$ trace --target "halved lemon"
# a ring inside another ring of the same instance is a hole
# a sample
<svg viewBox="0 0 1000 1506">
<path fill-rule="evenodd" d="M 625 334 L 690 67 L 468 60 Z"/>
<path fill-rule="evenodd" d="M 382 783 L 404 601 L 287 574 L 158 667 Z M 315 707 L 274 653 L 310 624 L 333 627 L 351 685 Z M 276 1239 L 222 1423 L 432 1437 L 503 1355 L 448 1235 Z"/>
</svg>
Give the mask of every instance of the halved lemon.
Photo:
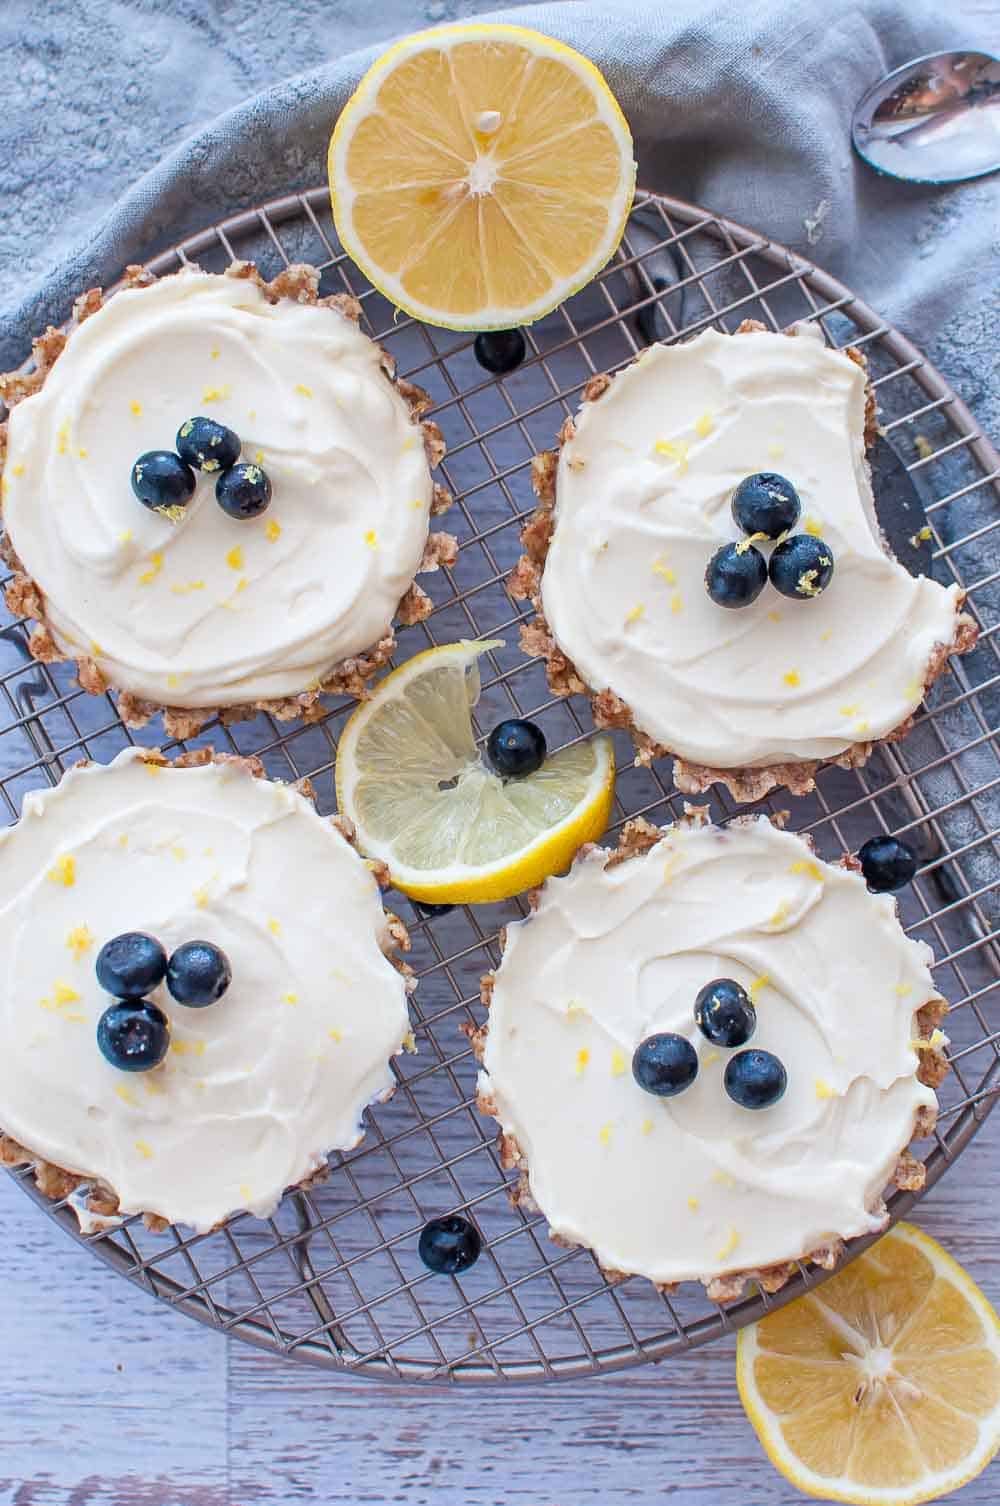
<svg viewBox="0 0 1000 1506">
<path fill-rule="evenodd" d="M 553 753 L 534 774 L 505 782 L 485 765 L 475 742 L 470 713 L 480 694 L 479 656 L 502 644 L 498 639 L 448 644 L 419 654 L 388 676 L 350 718 L 339 741 L 335 771 L 339 810 L 354 823 L 363 852 L 386 863 L 397 887 L 413 898 L 429 903 L 485 903 L 514 896 L 568 866 L 579 846 L 600 836 L 607 827 L 613 795 L 615 769 L 611 740 L 604 735 Z"/>
<path fill-rule="evenodd" d="M 741 1332 L 737 1351 L 737 1379 L 742 1402 L 770 1459 L 786 1478 L 807 1494 L 860 1506 L 915 1506 L 954 1490 L 981 1472 L 1000 1445 L 1000 1318 L 967 1273 L 931 1238 L 902 1222 L 839 1274 L 819 1288 Z"/>
<path fill-rule="evenodd" d="M 458 329 L 506 328 L 538 319 L 590 280 L 610 258 L 620 242 L 634 193 L 635 169 L 630 129 L 604 78 L 591 62 L 574 50 L 529 28 L 470 22 L 418 33 L 394 45 L 371 67 L 341 113 L 330 143 L 328 164 L 334 219 L 341 243 L 374 285 L 403 310 L 430 323 Z"/>
</svg>

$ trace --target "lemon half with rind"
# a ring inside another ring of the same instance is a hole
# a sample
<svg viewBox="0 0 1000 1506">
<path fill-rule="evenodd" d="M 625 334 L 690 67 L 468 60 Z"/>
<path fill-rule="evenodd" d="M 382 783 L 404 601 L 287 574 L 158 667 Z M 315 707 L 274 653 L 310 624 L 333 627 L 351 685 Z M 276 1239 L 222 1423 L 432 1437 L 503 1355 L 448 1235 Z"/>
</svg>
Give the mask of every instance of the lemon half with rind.
<svg viewBox="0 0 1000 1506">
<path fill-rule="evenodd" d="M 368 856 L 386 862 L 395 885 L 412 898 L 429 903 L 485 903 L 508 898 L 567 868 L 580 845 L 598 838 L 607 827 L 613 797 L 615 768 L 611 739 L 604 734 L 555 752 L 532 776 L 505 781 L 485 765 L 476 744 L 470 713 L 480 694 L 479 657 L 502 641 L 476 640 L 445 645 L 419 654 L 388 676 L 350 718 L 338 742 L 336 780 L 339 810 L 355 824 L 359 846 Z"/>
<path fill-rule="evenodd" d="M 741 1400 L 765 1450 L 782 1475 L 807 1494 L 856 1506 L 918 1506 L 959 1488 L 983 1470 L 1000 1445 L 1000 1318 L 967 1273 L 936 1242 L 911 1225 L 902 1222 L 829 1282 L 739 1333 L 737 1378 Z"/>
<path fill-rule="evenodd" d="M 429 323 L 459 329 L 505 328 L 537 320 L 592 279 L 611 258 L 621 239 L 634 194 L 633 143 L 627 122 L 600 71 L 577 51 L 534 30 L 513 25 L 469 22 L 421 32 L 398 42 L 373 64 L 342 111 L 330 141 L 328 164 L 334 218 L 340 242 L 373 284 L 402 310 Z"/>
</svg>

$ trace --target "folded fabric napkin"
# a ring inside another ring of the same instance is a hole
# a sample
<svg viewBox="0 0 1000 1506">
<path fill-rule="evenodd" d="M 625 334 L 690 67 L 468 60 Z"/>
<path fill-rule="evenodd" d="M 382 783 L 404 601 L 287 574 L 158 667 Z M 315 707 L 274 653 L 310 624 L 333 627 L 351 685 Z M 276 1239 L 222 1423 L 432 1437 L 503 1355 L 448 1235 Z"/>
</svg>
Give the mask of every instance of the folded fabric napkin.
<svg viewBox="0 0 1000 1506">
<path fill-rule="evenodd" d="M 948 188 L 912 187 L 881 178 L 853 156 L 849 136 L 851 109 L 864 90 L 892 67 L 921 54 L 961 45 L 989 47 L 983 8 L 918 0 L 755 0 L 752 5 L 723 0 L 585 0 L 490 13 L 490 17 L 533 26 L 578 47 L 605 72 L 635 134 L 640 184 L 697 202 L 787 243 L 838 276 L 914 340 L 943 370 L 989 432 L 1000 434 L 999 176 Z M 322 36 L 334 39 L 342 29 L 379 42 L 277 83 L 200 127 L 125 193 L 81 244 L 31 286 L 9 278 L 0 299 L 0 370 L 23 360 L 32 334 L 65 317 L 78 290 L 115 280 L 122 268 L 237 210 L 325 180 L 327 142 L 339 110 L 394 24 L 413 25 L 412 7 L 400 0 L 373 7 L 346 0 L 279 0 L 262 19 L 241 0 L 230 9 L 248 23 L 241 32 L 214 23 L 186 0 L 161 0 L 122 24 L 115 58 L 108 55 L 107 12 L 100 0 L 79 0 L 70 19 L 62 6 L 50 9 L 57 25 L 76 27 L 84 53 L 64 60 L 73 87 L 49 87 L 42 102 L 72 141 L 81 115 L 100 115 L 102 94 L 124 65 L 141 119 L 139 143 L 176 136 L 177 124 L 207 115 L 219 93 L 229 99 L 244 73 L 250 85 L 265 76 L 270 56 L 293 57 L 290 29 L 308 30 L 322 12 Z M 50 205 L 73 174 L 90 171 L 90 157 L 111 147 L 84 137 L 81 147 L 36 163 Z M 37 12 L 15 0 L 0 19 L 0 41 L 17 42 L 17 27 L 41 28 Z M 30 122 L 10 113 L 0 133 L 20 135 L 20 153 L 9 140 L 6 163 L 32 162 Z M 478 0 L 422 6 L 423 20 L 440 21 L 482 11 Z M 969 498 L 966 532 L 995 511 L 997 498 L 983 488 Z M 997 862 L 988 846 L 972 855 L 977 885 L 987 881 Z M 982 539 L 981 576 L 997 569 L 997 534 Z M 37 212 L 39 187 L 25 180 L 20 195 L 26 207 Z M 969 826 L 964 841 L 981 834 L 968 805 L 955 817 Z M 20 54 L 34 60 L 45 52 L 43 43 Z M 985 772 L 977 766 L 968 775 L 978 785 Z M 931 798 L 948 799 L 943 785 Z"/>
</svg>

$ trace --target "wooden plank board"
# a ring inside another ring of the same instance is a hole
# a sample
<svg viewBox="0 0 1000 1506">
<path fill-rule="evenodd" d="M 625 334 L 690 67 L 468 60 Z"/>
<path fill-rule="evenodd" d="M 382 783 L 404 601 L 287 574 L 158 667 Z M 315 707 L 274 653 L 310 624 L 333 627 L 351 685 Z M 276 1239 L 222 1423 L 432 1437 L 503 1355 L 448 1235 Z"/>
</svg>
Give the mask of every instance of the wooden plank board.
<svg viewBox="0 0 1000 1506">
<path fill-rule="evenodd" d="M 138 1292 L 71 1243 L 4 1177 L 0 1177 L 0 1314 L 6 1406 L 0 1428 L 0 1506 L 286 1506 L 303 1501 L 342 1506 L 374 1502 L 408 1506 L 624 1506 L 666 1498 L 680 1506 L 792 1506 L 803 1499 L 771 1469 L 741 1411 L 733 1379 L 733 1342 L 714 1345 L 673 1363 L 584 1382 L 462 1391 L 396 1386 L 332 1375 L 274 1357 L 203 1329 Z M 1000 1266 L 994 1210 L 1000 1197 L 1000 1113 L 920 1209 L 920 1224 L 940 1239 L 1000 1306 Z M 994 1506 L 1000 1493 L 1000 1466 L 994 1466 L 960 1495 L 962 1506 Z"/>
</svg>

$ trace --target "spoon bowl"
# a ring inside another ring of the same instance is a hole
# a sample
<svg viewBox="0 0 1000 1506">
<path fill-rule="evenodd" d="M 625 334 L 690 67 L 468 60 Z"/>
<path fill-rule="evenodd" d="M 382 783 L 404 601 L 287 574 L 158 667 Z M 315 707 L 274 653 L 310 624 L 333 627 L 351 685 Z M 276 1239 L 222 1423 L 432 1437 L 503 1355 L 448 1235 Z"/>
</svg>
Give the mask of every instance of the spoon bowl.
<svg viewBox="0 0 1000 1506">
<path fill-rule="evenodd" d="M 858 154 L 880 173 L 905 181 L 932 184 L 951 183 L 979 177 L 1000 169 L 1000 59 L 977 51 L 956 51 L 929 55 L 907 63 L 880 80 L 860 99 L 852 117 L 852 140 Z"/>
</svg>

